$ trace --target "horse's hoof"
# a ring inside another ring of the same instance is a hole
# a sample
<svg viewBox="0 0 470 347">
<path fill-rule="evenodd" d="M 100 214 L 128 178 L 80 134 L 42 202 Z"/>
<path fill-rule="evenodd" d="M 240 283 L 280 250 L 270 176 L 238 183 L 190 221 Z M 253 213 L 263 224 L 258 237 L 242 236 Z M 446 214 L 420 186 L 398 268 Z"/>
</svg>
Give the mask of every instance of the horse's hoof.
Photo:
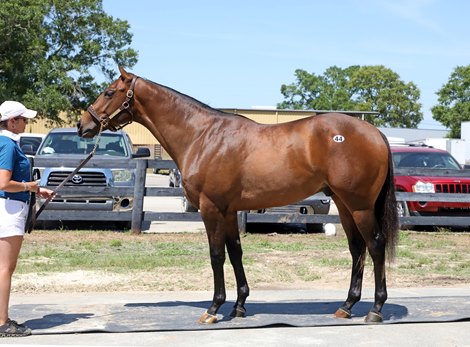
<svg viewBox="0 0 470 347">
<path fill-rule="evenodd" d="M 365 318 L 365 322 L 368 323 L 382 323 L 383 321 L 383 316 L 381 313 L 370 311 L 366 317 Z"/>
<path fill-rule="evenodd" d="M 217 322 L 217 317 L 216 315 L 208 314 L 207 310 L 204 314 L 200 317 L 198 322 L 201 324 L 213 324 Z"/>
<path fill-rule="evenodd" d="M 238 307 L 233 309 L 230 315 L 233 318 L 242 318 L 246 316 L 246 310 L 242 307 Z"/>
<path fill-rule="evenodd" d="M 350 310 L 345 309 L 341 308 L 339 308 L 335 313 L 335 317 L 337 318 L 341 318 L 350 319 L 352 315 Z"/>
</svg>

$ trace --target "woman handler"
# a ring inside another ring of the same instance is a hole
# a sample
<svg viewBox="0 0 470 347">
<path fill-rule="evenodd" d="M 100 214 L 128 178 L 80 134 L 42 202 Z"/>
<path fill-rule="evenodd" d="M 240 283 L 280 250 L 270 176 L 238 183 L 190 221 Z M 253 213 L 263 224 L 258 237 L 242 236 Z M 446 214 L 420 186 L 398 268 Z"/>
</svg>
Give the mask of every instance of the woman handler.
<svg viewBox="0 0 470 347">
<path fill-rule="evenodd" d="M 31 334 L 31 329 L 10 319 L 8 312 L 12 276 L 16 266 L 24 235 L 30 197 L 30 192 L 36 192 L 40 197 L 47 198 L 55 193 L 51 190 L 39 187 L 37 182 L 31 180 L 31 170 L 29 161 L 18 145 L 19 138 L 18 134 L 24 132 L 28 119 L 34 118 L 38 112 L 26 108 L 23 104 L 15 101 L 5 101 L 0 106 L 0 222 L 0 336 L 26 336 Z"/>
</svg>

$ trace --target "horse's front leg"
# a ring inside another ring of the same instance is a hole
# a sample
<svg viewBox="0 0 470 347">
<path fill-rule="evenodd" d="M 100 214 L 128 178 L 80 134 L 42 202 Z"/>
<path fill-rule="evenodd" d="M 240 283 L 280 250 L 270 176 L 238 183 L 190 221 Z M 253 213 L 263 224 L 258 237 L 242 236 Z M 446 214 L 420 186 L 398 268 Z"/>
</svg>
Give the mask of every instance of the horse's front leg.
<svg viewBox="0 0 470 347">
<path fill-rule="evenodd" d="M 226 295 L 224 275 L 225 251 L 226 230 L 225 219 L 223 215 L 211 202 L 207 200 L 200 204 L 201 215 L 204 222 L 208 238 L 212 271 L 213 271 L 214 287 L 214 292 L 212 304 L 204 314 L 199 318 L 199 323 L 204 323 L 211 324 L 217 322 L 217 313 L 220 307 L 225 303 Z"/>
<path fill-rule="evenodd" d="M 231 313 L 231 317 L 245 317 L 246 311 L 244 307 L 246 299 L 249 295 L 249 289 L 247 281 L 242 262 L 242 254 L 243 254 L 239 235 L 237 215 L 236 212 L 226 216 L 227 233 L 226 242 L 227 249 L 232 266 L 234 270 L 237 286 L 237 300 Z"/>
</svg>

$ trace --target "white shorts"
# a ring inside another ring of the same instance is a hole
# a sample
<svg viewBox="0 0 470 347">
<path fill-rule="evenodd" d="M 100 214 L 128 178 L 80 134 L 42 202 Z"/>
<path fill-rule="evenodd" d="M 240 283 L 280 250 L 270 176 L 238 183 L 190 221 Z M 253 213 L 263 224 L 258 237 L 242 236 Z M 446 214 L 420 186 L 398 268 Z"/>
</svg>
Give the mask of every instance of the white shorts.
<svg viewBox="0 0 470 347">
<path fill-rule="evenodd" d="M 27 204 L 23 202 L 15 200 L 10 199 L 6 199 L 0 198 L 0 238 L 15 236 L 23 236 L 25 233 L 25 225 L 29 209 Z"/>
</svg>

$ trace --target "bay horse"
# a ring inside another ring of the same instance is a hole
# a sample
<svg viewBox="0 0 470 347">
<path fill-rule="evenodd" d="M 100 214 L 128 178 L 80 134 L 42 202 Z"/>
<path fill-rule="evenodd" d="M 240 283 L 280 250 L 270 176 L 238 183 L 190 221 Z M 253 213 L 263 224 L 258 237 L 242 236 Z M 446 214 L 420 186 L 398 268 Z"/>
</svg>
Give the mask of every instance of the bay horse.
<svg viewBox="0 0 470 347">
<path fill-rule="evenodd" d="M 348 240 L 352 261 L 351 281 L 347 299 L 336 311 L 335 317 L 350 319 L 352 306 L 360 300 L 366 254 L 367 250 L 373 261 L 375 284 L 375 297 L 373 306 L 365 318 L 365 322 L 383 322 L 381 310 L 387 298 L 385 267 L 386 254 L 392 260 L 398 236 L 398 222 L 390 148 L 386 137 L 369 123 L 344 114 L 330 113 L 274 125 L 260 124 L 242 116 L 221 112 L 175 90 L 139 77 L 119 67 L 121 76 L 110 84 L 82 116 L 77 125 L 79 136 L 90 138 L 105 129 L 116 130 L 134 121 L 140 123 L 150 131 L 170 155 L 181 172 L 183 191 L 190 203 L 199 209 L 207 232 L 214 283 L 214 293 L 211 305 L 199 319 L 199 323 L 216 323 L 219 309 L 226 299 L 224 273 L 225 247 L 236 277 L 237 297 L 231 317 L 244 317 L 246 312 L 244 305 L 250 291 L 242 262 L 242 250 L 237 223 L 237 210 L 255 210 L 294 203 L 323 190 L 332 197 L 338 209 L 341 222 Z"/>
</svg>

